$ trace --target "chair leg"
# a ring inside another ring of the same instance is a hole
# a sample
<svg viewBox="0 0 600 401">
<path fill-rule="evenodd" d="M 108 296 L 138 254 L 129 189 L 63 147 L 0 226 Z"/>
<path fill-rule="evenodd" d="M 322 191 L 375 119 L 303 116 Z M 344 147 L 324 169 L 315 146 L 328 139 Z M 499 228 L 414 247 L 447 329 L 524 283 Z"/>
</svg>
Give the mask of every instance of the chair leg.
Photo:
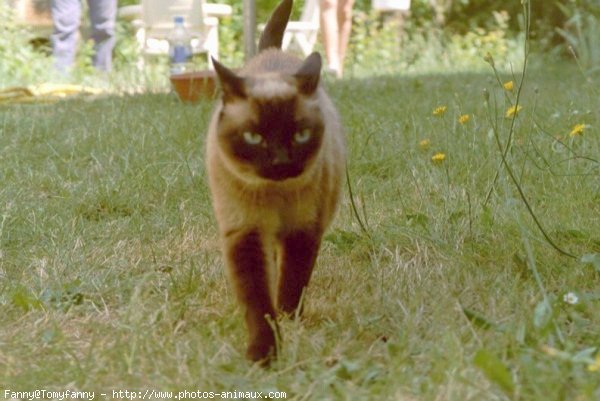
<svg viewBox="0 0 600 401">
<path fill-rule="evenodd" d="M 139 56 L 137 61 L 136 64 L 136 68 L 141 72 L 143 72 L 145 68 L 146 63 L 145 60 L 145 55 L 143 54 Z"/>
<path fill-rule="evenodd" d="M 135 34 L 137 42 L 138 42 L 139 50 L 140 54 L 136 63 L 136 66 L 139 71 L 144 71 L 145 65 L 145 43 L 146 39 L 145 34 L 145 29 L 143 28 L 139 28 Z"/>
<path fill-rule="evenodd" d="M 302 33 L 304 34 L 300 34 L 296 35 L 296 40 L 298 44 L 305 56 L 308 56 L 313 50 L 314 46 L 314 42 L 311 42 L 307 35 L 311 34 L 309 33 Z"/>
<path fill-rule="evenodd" d="M 287 50 L 289 47 L 292 41 L 296 35 L 295 33 L 285 32 L 284 35 L 282 42 L 282 50 Z"/>
<path fill-rule="evenodd" d="M 214 68 L 211 56 L 215 58 L 213 59 L 219 60 L 219 47 L 218 26 L 210 26 L 207 31 L 207 35 L 205 43 L 205 46 L 208 52 L 208 67 L 211 71 Z"/>
</svg>

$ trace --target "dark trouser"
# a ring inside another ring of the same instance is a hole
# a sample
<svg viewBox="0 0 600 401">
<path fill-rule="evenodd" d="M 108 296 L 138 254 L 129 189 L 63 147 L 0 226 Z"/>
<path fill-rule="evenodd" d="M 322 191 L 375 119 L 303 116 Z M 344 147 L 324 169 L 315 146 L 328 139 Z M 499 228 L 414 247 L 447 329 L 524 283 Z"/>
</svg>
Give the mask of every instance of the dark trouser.
<svg viewBox="0 0 600 401">
<path fill-rule="evenodd" d="M 51 8 L 54 26 L 54 31 L 51 37 L 56 66 L 61 71 L 65 72 L 74 63 L 81 17 L 81 0 L 51 0 Z M 117 0 L 88 0 L 89 14 L 95 51 L 93 61 L 93 65 L 100 71 L 110 71 L 112 64 L 112 52 L 115 41 L 115 24 L 117 5 Z"/>
</svg>

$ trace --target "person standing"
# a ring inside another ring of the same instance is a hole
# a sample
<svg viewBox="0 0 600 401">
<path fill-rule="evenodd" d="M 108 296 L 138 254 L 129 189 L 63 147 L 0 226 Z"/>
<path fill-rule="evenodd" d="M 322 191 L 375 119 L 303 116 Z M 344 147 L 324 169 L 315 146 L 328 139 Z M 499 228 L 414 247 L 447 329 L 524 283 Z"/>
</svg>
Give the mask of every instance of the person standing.
<svg viewBox="0 0 600 401">
<path fill-rule="evenodd" d="M 341 78 L 343 74 L 345 56 L 349 41 L 352 24 L 352 11 L 354 0 L 320 0 L 320 11 L 322 36 L 327 60 L 327 67 L 330 72 Z"/>
<path fill-rule="evenodd" d="M 81 0 L 51 0 L 51 10 L 54 28 L 51 40 L 56 68 L 62 72 L 67 72 L 74 62 L 76 52 L 79 28 L 81 23 L 81 11 L 82 7 Z M 92 62 L 95 68 L 100 71 L 107 72 L 112 69 L 112 53 L 115 42 L 115 26 L 117 7 L 117 0 L 87 0 L 91 25 L 92 37 L 94 44 L 94 54 Z"/>
</svg>

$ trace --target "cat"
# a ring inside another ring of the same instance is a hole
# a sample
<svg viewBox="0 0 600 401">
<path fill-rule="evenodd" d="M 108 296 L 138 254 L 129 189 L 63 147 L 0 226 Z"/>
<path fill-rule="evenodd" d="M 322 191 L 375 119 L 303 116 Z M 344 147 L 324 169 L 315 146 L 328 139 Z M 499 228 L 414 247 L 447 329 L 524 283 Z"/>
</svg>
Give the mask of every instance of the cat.
<svg viewBox="0 0 600 401">
<path fill-rule="evenodd" d="M 331 222 L 339 201 L 345 169 L 346 147 L 340 119 L 332 102 L 320 84 L 321 56 L 316 51 L 303 60 L 281 50 L 282 39 L 292 7 L 292 0 L 283 0 L 275 9 L 259 41 L 259 53 L 236 73 L 214 60 L 214 65 L 221 92 L 209 125 L 206 152 L 207 173 L 214 210 L 219 229 L 222 252 L 230 283 L 244 311 L 249 340 L 246 358 L 264 365 L 276 356 L 276 339 L 278 335 L 277 312 L 294 316 L 298 311 L 303 292 L 309 281 L 325 230 Z"/>
</svg>

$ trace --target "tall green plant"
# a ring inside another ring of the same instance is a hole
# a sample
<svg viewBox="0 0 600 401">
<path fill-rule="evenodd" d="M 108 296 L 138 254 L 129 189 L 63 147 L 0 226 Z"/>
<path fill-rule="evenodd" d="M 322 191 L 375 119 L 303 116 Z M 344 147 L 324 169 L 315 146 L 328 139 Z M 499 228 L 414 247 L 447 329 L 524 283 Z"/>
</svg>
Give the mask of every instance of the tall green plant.
<svg viewBox="0 0 600 401">
<path fill-rule="evenodd" d="M 600 47 L 598 43 L 600 36 L 600 2 L 588 1 L 577 1 L 569 5 L 557 3 L 558 6 L 567 19 L 563 27 L 556 27 L 557 33 L 564 39 L 567 45 L 577 57 L 581 66 L 586 69 L 600 69 Z"/>
<path fill-rule="evenodd" d="M 40 50 L 35 49 L 30 42 L 33 37 L 31 33 L 26 27 L 19 23 L 12 8 L 5 2 L 0 2 L 0 52 L 0 87 L 11 85 L 22 85 L 46 80 L 52 73 L 52 62 L 51 57 Z"/>
</svg>

